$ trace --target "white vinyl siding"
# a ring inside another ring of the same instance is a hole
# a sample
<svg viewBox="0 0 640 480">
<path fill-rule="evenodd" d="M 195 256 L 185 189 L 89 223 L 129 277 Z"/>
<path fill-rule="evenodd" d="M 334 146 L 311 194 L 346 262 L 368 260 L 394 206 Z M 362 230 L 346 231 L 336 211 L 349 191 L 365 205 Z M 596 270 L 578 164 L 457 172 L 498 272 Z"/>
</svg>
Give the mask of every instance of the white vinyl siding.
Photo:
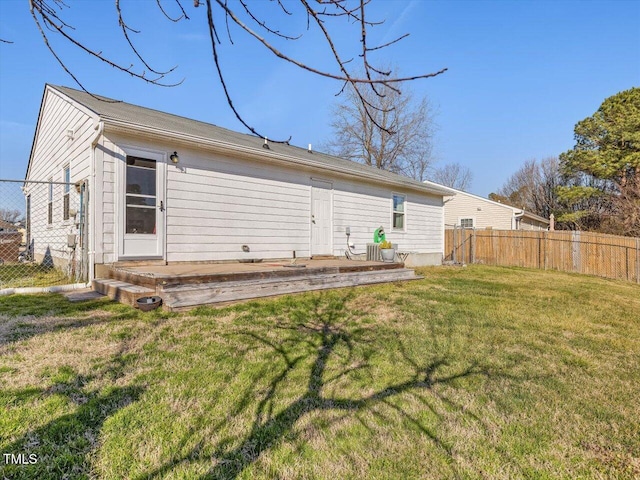
<svg viewBox="0 0 640 480">
<path fill-rule="evenodd" d="M 311 179 L 318 177 L 314 172 L 243 159 L 146 140 L 105 133 L 105 151 L 116 151 L 116 160 L 104 158 L 103 189 L 104 261 L 112 256 L 114 230 L 112 208 L 114 202 L 123 201 L 114 192 L 111 170 L 113 162 L 124 161 L 123 151 L 115 145 L 126 145 L 169 152 L 178 151 L 180 164 L 168 163 L 166 200 L 167 262 L 244 260 L 278 258 L 291 258 L 294 250 L 297 257 L 309 257 L 311 237 Z M 345 227 L 350 226 L 357 250 L 364 251 L 366 243 L 372 242 L 374 230 L 382 225 L 389 232 L 388 237 L 403 250 L 425 253 L 441 253 L 443 244 L 442 197 L 402 191 L 395 193 L 405 197 L 408 227 L 405 231 L 390 232 L 392 191 L 381 186 L 338 178 L 326 178 L 333 183 L 332 235 L 333 255 L 343 256 L 346 245 Z M 248 245 L 250 252 L 242 252 L 242 245 Z"/>
<path fill-rule="evenodd" d="M 31 227 L 30 231 L 34 254 L 37 260 L 49 250 L 56 266 L 62 258 L 62 264 L 70 257 L 70 250 L 67 245 L 67 234 L 77 233 L 74 226 L 64 219 L 74 204 L 65 209 L 65 198 L 66 191 L 60 183 L 65 181 L 66 174 L 65 167 L 68 166 L 68 178 L 71 183 L 87 179 L 90 175 L 91 138 L 95 131 L 93 118 L 54 91 L 46 88 L 41 109 L 26 180 L 53 182 L 51 201 L 47 184 L 38 185 L 27 183 L 27 194 L 31 194 Z M 49 222 L 49 211 L 51 211 L 51 222 Z"/>
<path fill-rule="evenodd" d="M 488 228 L 510 230 L 516 226 L 513 224 L 514 210 L 512 207 L 479 198 L 460 192 L 454 196 L 445 198 L 445 224 L 446 228 L 452 228 L 456 225 L 459 225 L 459 220 L 463 218 L 474 218 L 474 228 L 483 229 Z"/>
<path fill-rule="evenodd" d="M 50 177 L 59 182 L 64 181 L 62 177 L 62 166 L 68 163 L 70 167 L 70 181 L 75 182 L 89 177 L 90 167 L 90 139 L 94 132 L 93 125 L 93 119 L 54 92 L 48 91 L 43 102 L 37 135 L 34 141 L 34 150 L 31 163 L 29 167 L 28 178 L 32 180 L 45 180 Z M 67 134 L 68 130 L 74 132 L 71 139 Z"/>
<path fill-rule="evenodd" d="M 217 158 L 213 161 L 197 157 L 193 158 L 181 152 L 181 163 L 188 161 L 198 164 L 199 168 L 190 167 L 191 174 L 184 174 L 169 167 L 167 195 L 167 251 L 168 261 L 195 261 L 264 258 L 291 258 L 295 249 L 297 257 L 309 257 L 310 227 L 310 188 L 302 175 L 292 183 L 291 174 L 278 168 L 268 167 L 227 159 Z M 249 245 L 250 252 L 242 252 L 242 245 Z M 249 177 L 244 172 L 251 172 Z"/>
<path fill-rule="evenodd" d="M 96 192 L 94 197 L 97 203 L 96 208 L 96 215 L 98 219 L 96 223 L 96 263 L 111 263 L 116 261 L 115 249 L 116 243 L 115 239 L 116 231 L 115 221 L 116 217 L 115 190 L 115 161 L 113 155 L 104 152 L 118 152 L 118 148 L 109 138 L 103 137 L 100 144 L 95 153 L 96 165 L 96 183 L 100 191 Z M 123 152 L 119 152 L 123 156 Z"/>
<path fill-rule="evenodd" d="M 334 255 L 343 256 L 347 243 L 345 229 L 350 226 L 350 241 L 354 243 L 356 252 L 366 252 L 366 244 L 373 242 L 373 236 L 376 229 L 382 225 L 387 232 L 387 239 L 398 246 L 400 250 L 421 253 L 441 253 L 443 248 L 442 197 L 413 192 L 405 192 L 405 208 L 409 217 L 407 231 L 393 231 L 390 227 L 390 190 L 383 187 L 360 183 L 336 180 L 334 184 Z"/>
<path fill-rule="evenodd" d="M 116 144 L 169 152 L 178 151 L 180 162 L 176 165 L 168 161 L 166 195 L 166 244 L 167 262 L 244 260 L 270 258 L 292 258 L 294 249 L 297 257 L 308 257 L 310 253 L 310 175 L 269 164 L 235 158 L 188 148 L 175 149 L 173 145 L 105 133 L 112 151 L 117 152 L 116 162 L 121 161 L 122 150 Z M 114 191 L 115 183 L 106 184 L 108 175 L 105 171 L 105 189 L 110 188 L 104 215 L 111 204 L 123 201 Z M 105 218 L 105 260 L 108 256 L 112 238 L 106 232 L 111 226 Z M 242 245 L 249 245 L 249 252 L 243 252 Z M 105 168 L 111 169 L 110 161 L 104 161 Z M 113 229 L 116 239 L 119 234 L 115 225 Z"/>
<path fill-rule="evenodd" d="M 547 223 L 526 217 L 522 217 L 520 221 L 520 230 L 526 230 L 543 231 L 548 230 L 549 226 Z"/>
</svg>

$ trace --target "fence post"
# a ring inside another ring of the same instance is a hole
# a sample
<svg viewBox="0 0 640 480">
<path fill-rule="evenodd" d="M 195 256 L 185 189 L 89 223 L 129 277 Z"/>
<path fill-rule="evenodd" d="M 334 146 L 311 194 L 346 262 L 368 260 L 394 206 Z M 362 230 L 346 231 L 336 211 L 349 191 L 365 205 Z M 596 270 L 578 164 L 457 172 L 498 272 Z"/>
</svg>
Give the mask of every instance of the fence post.
<svg viewBox="0 0 640 480">
<path fill-rule="evenodd" d="M 497 230 L 491 230 L 492 248 L 493 258 L 494 262 L 493 263 L 494 265 L 498 265 L 498 257 L 496 244 L 497 242 L 496 237 L 497 239 Z"/>
<path fill-rule="evenodd" d="M 476 239 L 475 232 L 475 226 L 472 230 L 471 245 L 471 263 L 474 264 L 475 264 L 475 243 Z"/>
<path fill-rule="evenodd" d="M 636 283 L 640 284 L 640 238 L 637 238 L 636 241 Z"/>
<path fill-rule="evenodd" d="M 456 253 L 457 245 L 457 225 L 454 225 L 453 233 L 452 252 L 452 260 L 455 265 L 457 262 L 457 257 Z"/>
<path fill-rule="evenodd" d="M 542 265 L 542 259 L 541 261 L 542 251 L 542 238 L 540 234 L 538 232 L 537 238 L 538 236 L 538 259 L 537 257 L 538 263 L 538 268 L 541 269 Z"/>
<path fill-rule="evenodd" d="M 461 243 L 462 251 L 462 264 L 464 265 L 466 262 L 466 228 L 462 227 Z"/>
<path fill-rule="evenodd" d="M 572 236 L 572 242 L 571 246 L 572 250 L 572 266 L 574 272 L 580 272 L 581 261 L 580 254 L 580 231 L 573 231 Z"/>
<path fill-rule="evenodd" d="M 548 236 L 549 238 L 549 232 L 545 231 L 544 233 L 543 231 L 544 241 L 544 270 L 547 270 L 548 252 L 549 241 Z"/>
</svg>

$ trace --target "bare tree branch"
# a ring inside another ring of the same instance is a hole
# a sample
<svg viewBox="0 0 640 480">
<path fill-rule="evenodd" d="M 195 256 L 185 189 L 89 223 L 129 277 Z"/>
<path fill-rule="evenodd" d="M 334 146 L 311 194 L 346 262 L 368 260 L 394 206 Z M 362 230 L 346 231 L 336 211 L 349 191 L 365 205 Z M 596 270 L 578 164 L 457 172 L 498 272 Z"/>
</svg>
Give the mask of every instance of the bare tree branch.
<svg viewBox="0 0 640 480">
<path fill-rule="evenodd" d="M 220 39 L 218 30 L 222 27 L 222 13 L 231 45 L 233 45 L 232 28 L 237 27 L 240 32 L 255 40 L 274 56 L 307 72 L 343 83 L 337 95 L 341 95 L 349 84 L 362 106 L 362 112 L 375 127 L 393 135 L 392 123 L 385 127 L 384 118 L 393 114 L 363 93 L 370 90 L 380 97 L 391 93 L 400 94 L 399 85 L 415 80 L 432 78 L 446 72 L 446 67 L 434 72 L 402 77 L 392 77 L 390 71 L 374 66 L 370 55 L 391 46 L 406 38 L 408 34 L 401 35 L 396 39 L 375 47 L 368 46 L 369 29 L 381 25 L 384 21 L 371 21 L 366 15 L 366 8 L 371 0 L 316 0 L 314 4 L 308 0 L 297 0 L 300 10 L 292 9 L 293 0 L 285 6 L 283 0 L 276 0 L 273 4 L 277 11 L 290 18 L 289 23 L 306 18 L 306 30 L 316 26 L 322 35 L 322 42 L 332 57 L 337 71 L 315 67 L 308 62 L 287 54 L 276 45 L 278 40 L 299 40 L 303 35 L 286 34 L 274 26 L 272 19 L 252 6 L 250 0 L 193 0 L 194 9 L 205 4 L 214 64 L 228 104 L 238 120 L 253 134 L 259 135 L 243 118 L 233 103 L 220 62 Z M 29 0 L 30 11 L 46 46 L 60 65 L 82 89 L 89 93 L 78 77 L 61 57 L 50 41 L 48 31 L 57 34 L 91 57 L 133 77 L 155 85 L 166 86 L 178 86 L 182 81 L 175 83 L 167 82 L 167 76 L 175 71 L 176 67 L 164 71 L 152 67 L 145 57 L 136 47 L 130 34 L 139 32 L 131 27 L 124 19 L 120 0 L 114 0 L 121 33 L 140 66 L 116 62 L 101 51 L 92 49 L 68 32 L 75 29 L 61 18 L 60 12 L 69 7 L 61 0 Z M 331 27 L 340 20 L 360 27 L 360 54 L 362 75 L 355 75 L 350 71 L 352 58 L 345 59 L 331 32 Z M 162 0 L 156 0 L 156 5 L 165 18 L 174 23 L 189 18 L 180 0 L 175 0 L 180 16 L 171 16 L 163 5 Z M 245 20 L 256 23 L 264 32 L 264 37 L 248 26 Z M 4 43 L 11 42 L 0 39 Z"/>
<path fill-rule="evenodd" d="M 276 36 L 289 40 L 295 40 L 299 39 L 303 35 L 294 36 L 296 37 L 283 34 L 282 33 L 267 26 L 265 20 L 259 20 L 248 7 L 246 3 L 242 0 L 239 0 L 240 3 L 249 16 L 260 26 L 270 33 Z"/>
<path fill-rule="evenodd" d="M 425 180 L 432 167 L 433 159 L 431 154 L 435 124 L 431 107 L 426 98 L 416 103 L 410 90 L 401 94 L 384 86 L 380 86 L 382 95 L 378 95 L 370 89 L 360 93 L 365 97 L 365 103 L 376 108 L 367 110 L 354 88 L 350 85 L 343 102 L 334 107 L 332 118 L 333 136 L 324 146 L 333 154 L 368 165 L 402 174 L 420 181 Z M 375 122 L 369 118 L 369 114 L 374 114 Z"/>
<path fill-rule="evenodd" d="M 228 90 L 219 62 L 217 48 L 215 40 L 217 36 L 212 9 L 211 0 L 206 0 L 208 21 L 214 61 L 220 82 L 223 88 L 228 104 L 234 113 L 237 119 L 252 133 L 257 136 L 267 138 L 261 134 L 254 128 L 249 125 L 238 112 L 234 105 Z M 276 143 L 289 143 L 291 137 L 287 140 L 272 141 Z"/>
<path fill-rule="evenodd" d="M 181 17 L 174 18 L 169 15 L 165 10 L 162 5 L 161 0 L 156 0 L 157 4 L 159 8 L 166 18 L 172 22 L 176 23 L 183 19 L 189 20 L 189 18 L 186 13 L 182 5 L 179 0 L 175 0 L 182 13 Z"/>
<path fill-rule="evenodd" d="M 24 219 L 23 214 L 19 210 L 15 209 L 10 209 L 0 208 L 0 220 L 13 224 Z"/>
<path fill-rule="evenodd" d="M 155 85 L 168 87 L 180 85 L 182 81 L 171 84 L 161 82 L 166 74 L 159 74 L 154 78 L 149 78 L 144 71 L 139 73 L 133 70 L 133 65 L 126 67 L 105 57 L 102 53 L 90 49 L 81 42 L 67 34 L 64 28 L 68 26 L 44 0 L 30 0 L 30 11 L 35 22 L 47 47 L 61 66 L 85 92 L 90 93 L 79 80 L 70 70 L 51 45 L 47 36 L 38 18 L 38 14 L 44 25 L 52 29 L 81 50 L 93 57 L 121 71 L 141 80 Z M 61 8 L 67 6 L 58 0 L 53 1 Z"/>
<path fill-rule="evenodd" d="M 433 181 L 440 184 L 463 191 L 467 191 L 470 189 L 473 176 L 472 172 L 466 167 L 458 163 L 450 163 L 440 168 L 436 169 L 432 177 Z"/>
<path fill-rule="evenodd" d="M 371 48 L 368 48 L 369 53 L 370 52 L 382 49 L 390 46 L 406 38 L 411 34 L 407 33 L 391 41 L 379 46 Z"/>
<path fill-rule="evenodd" d="M 131 49 L 134 53 L 147 69 L 148 69 L 153 73 L 159 75 L 164 76 L 172 72 L 176 69 L 176 66 L 164 72 L 156 70 L 148 64 L 135 47 L 130 38 L 128 34 L 128 30 L 134 33 L 140 33 L 140 31 L 135 30 L 128 26 L 124 20 L 122 16 L 122 12 L 120 6 L 120 0 L 116 0 L 115 5 L 118 15 L 119 25 L 125 38 Z"/>
</svg>

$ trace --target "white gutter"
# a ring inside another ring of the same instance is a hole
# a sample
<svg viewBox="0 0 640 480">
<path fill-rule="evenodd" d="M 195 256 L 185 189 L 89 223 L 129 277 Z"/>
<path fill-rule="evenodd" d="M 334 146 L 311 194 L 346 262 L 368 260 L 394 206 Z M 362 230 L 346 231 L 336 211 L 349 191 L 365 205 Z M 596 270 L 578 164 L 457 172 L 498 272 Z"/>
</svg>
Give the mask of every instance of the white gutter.
<svg viewBox="0 0 640 480">
<path fill-rule="evenodd" d="M 525 214 L 525 213 L 526 212 L 522 211 L 519 213 L 514 212 L 513 218 L 512 221 L 512 228 L 513 230 L 517 230 L 518 224 L 517 220 L 521 219 Z"/>
<path fill-rule="evenodd" d="M 294 164 L 323 172 L 330 171 L 346 177 L 356 177 L 370 181 L 412 189 L 434 195 L 448 196 L 455 195 L 455 191 L 445 187 L 434 188 L 423 184 L 418 185 L 352 170 L 345 172 L 342 168 L 310 159 L 302 159 L 287 154 L 277 153 L 261 148 L 243 146 L 182 133 L 155 128 L 115 119 L 104 118 L 105 122 L 110 126 L 122 129 L 126 133 L 130 133 L 132 129 L 165 139 L 168 135 L 192 145 L 209 147 L 227 152 L 241 153 L 263 162 L 267 157 L 270 161 L 286 165 Z"/>
<path fill-rule="evenodd" d="M 96 159 L 95 150 L 104 130 L 104 121 L 98 121 L 94 126 L 95 133 L 91 140 L 90 170 L 89 195 L 89 240 L 88 263 L 89 263 L 88 280 L 89 284 L 94 279 L 95 271 L 94 271 L 96 243 L 96 201 L 91 197 L 97 193 L 96 182 Z"/>
</svg>

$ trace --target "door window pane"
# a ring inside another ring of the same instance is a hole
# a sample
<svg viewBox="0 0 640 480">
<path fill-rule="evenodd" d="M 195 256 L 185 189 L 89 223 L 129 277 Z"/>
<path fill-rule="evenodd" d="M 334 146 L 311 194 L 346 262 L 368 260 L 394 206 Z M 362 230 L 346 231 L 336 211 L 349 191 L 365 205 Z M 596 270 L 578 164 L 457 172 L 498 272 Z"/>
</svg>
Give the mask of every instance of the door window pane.
<svg viewBox="0 0 640 480">
<path fill-rule="evenodd" d="M 131 234 L 156 234 L 156 208 L 141 207 L 127 206 L 126 211 L 126 233 Z"/>
<path fill-rule="evenodd" d="M 131 156 L 127 156 L 126 160 L 127 166 L 131 166 L 145 168 L 156 169 L 156 161 L 154 160 Z"/>
<path fill-rule="evenodd" d="M 129 193 L 156 196 L 156 173 L 155 169 L 143 168 L 128 165 L 126 175 L 127 173 L 126 192 Z"/>
</svg>

